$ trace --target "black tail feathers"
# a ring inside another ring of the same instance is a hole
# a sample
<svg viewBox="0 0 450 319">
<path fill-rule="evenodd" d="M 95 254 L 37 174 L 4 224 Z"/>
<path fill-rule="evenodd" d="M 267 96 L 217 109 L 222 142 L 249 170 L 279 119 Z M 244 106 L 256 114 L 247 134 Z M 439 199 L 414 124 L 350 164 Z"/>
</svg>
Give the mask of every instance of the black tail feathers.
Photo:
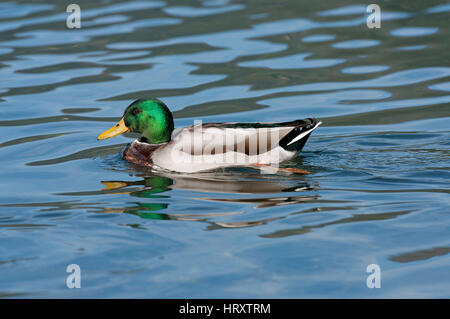
<svg viewBox="0 0 450 319">
<path fill-rule="evenodd" d="M 309 137 L 312 132 L 316 127 L 322 123 L 314 118 L 308 118 L 306 119 L 293 121 L 298 125 L 279 141 L 279 145 L 288 151 L 295 152 L 300 152 L 306 143 Z"/>
</svg>

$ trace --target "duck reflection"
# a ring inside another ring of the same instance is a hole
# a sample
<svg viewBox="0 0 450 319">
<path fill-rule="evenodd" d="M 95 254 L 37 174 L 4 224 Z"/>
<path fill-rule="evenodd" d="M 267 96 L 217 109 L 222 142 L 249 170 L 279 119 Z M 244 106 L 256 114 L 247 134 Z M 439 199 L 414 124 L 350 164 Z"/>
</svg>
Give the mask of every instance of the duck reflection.
<svg viewBox="0 0 450 319">
<path fill-rule="evenodd" d="M 208 230 L 223 228 L 236 228 L 256 226 L 285 217 L 276 217 L 250 221 L 228 222 L 210 222 L 211 217 L 241 214 L 239 212 L 204 213 L 182 214 L 173 214 L 161 212 L 169 207 L 170 201 L 163 201 L 170 198 L 170 190 L 184 190 L 209 194 L 214 194 L 214 198 L 210 196 L 192 198 L 203 201 L 242 203 L 253 204 L 255 208 L 260 208 L 287 205 L 315 201 L 320 197 L 316 195 L 302 195 L 298 193 L 314 190 L 317 186 L 312 186 L 303 180 L 299 180 L 295 178 L 280 178 L 280 176 L 263 176 L 259 174 L 238 174 L 227 172 L 220 174 L 204 174 L 186 175 L 170 173 L 162 173 L 139 176 L 143 179 L 135 181 L 100 181 L 105 187 L 97 193 L 118 194 L 128 194 L 133 197 L 140 198 L 154 199 L 158 202 L 136 202 L 134 206 L 115 208 L 105 208 L 104 212 L 113 213 L 129 213 L 146 219 L 167 220 L 200 221 L 209 223 Z M 253 195 L 278 194 L 282 193 L 287 196 L 251 196 Z"/>
</svg>

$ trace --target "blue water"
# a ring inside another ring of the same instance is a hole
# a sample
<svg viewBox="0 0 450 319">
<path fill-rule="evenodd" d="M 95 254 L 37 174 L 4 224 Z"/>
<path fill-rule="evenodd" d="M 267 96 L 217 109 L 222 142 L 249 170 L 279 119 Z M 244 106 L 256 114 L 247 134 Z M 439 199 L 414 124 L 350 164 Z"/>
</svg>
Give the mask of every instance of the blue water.
<svg viewBox="0 0 450 319">
<path fill-rule="evenodd" d="M 366 4 L 355 1 L 287 1 L 277 2 L 212 0 L 204 1 L 77 1 L 81 8 L 81 29 L 66 28 L 66 3 L 54 1 L 13 1 L 0 4 L 0 297 L 57 298 L 206 298 L 423 297 L 450 297 L 450 155 L 450 113 L 449 4 L 443 1 L 397 1 L 381 3 L 382 17 L 381 29 L 366 28 Z M 96 140 L 97 135 L 114 124 L 133 100 L 153 96 L 160 98 L 173 110 L 176 127 L 191 125 L 196 121 L 284 121 L 315 116 L 323 122 L 310 138 L 300 156 L 282 165 L 307 170 L 310 174 L 264 174 L 250 167 L 187 175 L 153 172 L 122 161 L 120 152 L 136 135 L 127 134 L 102 142 Z M 81 267 L 81 288 L 68 289 L 66 267 L 72 263 Z M 381 268 L 381 288 L 367 288 L 367 268 L 372 263 Z"/>
</svg>

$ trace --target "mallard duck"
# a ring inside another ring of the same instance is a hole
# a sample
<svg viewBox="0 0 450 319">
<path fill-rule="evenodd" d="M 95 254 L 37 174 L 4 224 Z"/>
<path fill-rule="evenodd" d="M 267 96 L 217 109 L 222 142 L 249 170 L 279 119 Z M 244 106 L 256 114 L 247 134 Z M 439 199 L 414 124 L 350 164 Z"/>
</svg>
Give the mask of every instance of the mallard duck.
<svg viewBox="0 0 450 319">
<path fill-rule="evenodd" d="M 185 128 L 174 130 L 173 116 L 168 107 L 160 99 L 138 99 L 127 107 L 121 120 L 111 128 L 98 136 L 99 140 L 113 137 L 126 132 L 139 132 L 142 136 L 126 146 L 121 157 L 127 161 L 144 166 L 178 172 L 189 173 L 210 170 L 223 167 L 238 166 L 251 166 L 261 168 L 268 168 L 281 169 L 276 167 L 278 163 L 291 159 L 301 151 L 312 131 L 322 123 L 313 118 L 280 123 L 198 123 Z M 293 168 L 284 168 L 283 170 L 300 173 L 307 171 Z"/>
</svg>

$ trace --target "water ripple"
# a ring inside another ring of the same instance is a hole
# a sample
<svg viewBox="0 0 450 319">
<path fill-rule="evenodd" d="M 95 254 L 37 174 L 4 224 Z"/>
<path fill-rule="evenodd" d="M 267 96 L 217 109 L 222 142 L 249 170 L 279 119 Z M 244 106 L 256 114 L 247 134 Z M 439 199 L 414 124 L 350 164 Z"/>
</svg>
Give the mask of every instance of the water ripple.
<svg viewBox="0 0 450 319">
<path fill-rule="evenodd" d="M 412 37 L 430 35 L 436 33 L 439 29 L 440 28 L 435 28 L 415 27 L 407 27 L 405 28 L 400 28 L 392 30 L 391 33 L 393 36 L 402 37 Z"/>
</svg>

